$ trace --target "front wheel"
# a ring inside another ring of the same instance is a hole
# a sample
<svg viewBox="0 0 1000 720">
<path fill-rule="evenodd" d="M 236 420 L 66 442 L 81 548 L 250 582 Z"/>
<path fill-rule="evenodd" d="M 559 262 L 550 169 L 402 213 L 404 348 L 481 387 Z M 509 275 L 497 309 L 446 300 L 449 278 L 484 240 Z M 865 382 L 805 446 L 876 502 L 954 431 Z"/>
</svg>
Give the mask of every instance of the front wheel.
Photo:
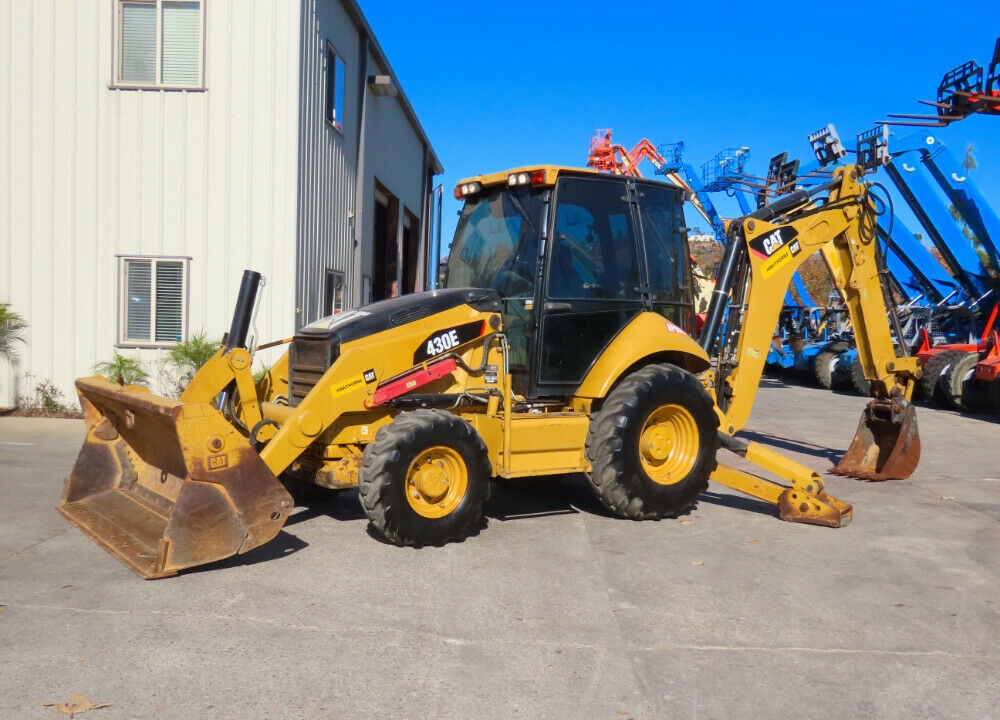
<svg viewBox="0 0 1000 720">
<path fill-rule="evenodd" d="M 434 409 L 418 409 L 400 414 L 394 421 L 380 429 L 374 441 L 365 449 L 363 466 L 359 478 L 359 494 L 363 508 L 373 528 L 387 540 L 398 545 L 440 545 L 450 541 L 464 539 L 482 516 L 482 508 L 489 495 L 491 471 L 485 444 L 470 424 L 446 411 Z"/>
<path fill-rule="evenodd" d="M 993 403 L 995 412 L 1000 414 L 1000 378 L 998 378 L 989 383 L 989 395 Z"/>
<path fill-rule="evenodd" d="M 598 498 L 613 514 L 632 519 L 656 519 L 687 514 L 696 504 L 698 495 L 707 488 L 709 476 L 716 466 L 718 420 L 711 397 L 699 381 L 691 373 L 670 365 L 650 365 L 630 375 L 610 393 L 603 407 L 592 420 L 587 443 L 587 454 L 593 470 L 586 476 Z"/>
</svg>

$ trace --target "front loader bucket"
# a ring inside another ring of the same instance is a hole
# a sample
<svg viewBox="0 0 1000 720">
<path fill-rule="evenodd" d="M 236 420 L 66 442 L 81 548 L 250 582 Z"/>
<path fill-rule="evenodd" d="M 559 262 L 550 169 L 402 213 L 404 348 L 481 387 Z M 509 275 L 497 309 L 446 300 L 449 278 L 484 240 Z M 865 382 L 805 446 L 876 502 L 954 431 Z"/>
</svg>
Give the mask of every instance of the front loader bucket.
<svg viewBox="0 0 1000 720">
<path fill-rule="evenodd" d="M 59 511 L 105 549 L 139 575 L 150 580 L 247 551 L 271 540 L 281 529 L 293 506 L 292 498 L 245 439 L 217 410 L 207 403 L 186 404 L 153 395 L 141 388 L 119 386 L 100 378 L 82 378 L 75 383 L 86 415 L 87 436 L 70 476 L 65 484 Z"/>
<path fill-rule="evenodd" d="M 893 398 L 889 400 L 872 400 L 863 413 L 856 433 L 851 444 L 841 460 L 830 472 L 836 474 L 874 481 L 908 478 L 919 463 L 920 451 L 920 441 L 917 426 L 915 407 L 904 400 Z"/>
</svg>

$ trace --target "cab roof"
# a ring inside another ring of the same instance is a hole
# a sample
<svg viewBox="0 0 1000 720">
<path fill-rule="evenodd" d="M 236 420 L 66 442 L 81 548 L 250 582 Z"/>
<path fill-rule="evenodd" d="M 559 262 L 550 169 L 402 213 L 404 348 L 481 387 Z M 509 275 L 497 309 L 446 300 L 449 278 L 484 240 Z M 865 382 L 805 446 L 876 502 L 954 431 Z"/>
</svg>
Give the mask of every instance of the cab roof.
<svg viewBox="0 0 1000 720">
<path fill-rule="evenodd" d="M 478 175 L 462 179 L 457 183 L 456 188 L 460 188 L 462 185 L 475 182 L 480 184 L 484 187 L 501 184 L 507 185 L 511 176 L 526 173 L 530 174 L 541 173 L 543 178 L 540 182 L 532 181 L 532 185 L 553 185 L 559 175 L 569 173 L 594 175 L 601 174 L 593 169 L 568 166 L 548 165 L 530 165 L 493 173 Z"/>
</svg>

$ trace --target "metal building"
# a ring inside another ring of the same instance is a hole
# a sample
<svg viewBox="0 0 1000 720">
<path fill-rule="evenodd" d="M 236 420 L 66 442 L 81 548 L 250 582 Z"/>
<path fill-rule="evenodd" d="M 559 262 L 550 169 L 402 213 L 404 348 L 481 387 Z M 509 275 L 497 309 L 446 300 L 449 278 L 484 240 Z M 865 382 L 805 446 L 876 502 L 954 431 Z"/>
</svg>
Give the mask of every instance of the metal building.
<svg viewBox="0 0 1000 720">
<path fill-rule="evenodd" d="M 243 268 L 260 270 L 267 279 L 254 328 L 258 341 L 288 337 L 295 328 L 339 309 L 425 287 L 433 176 L 443 169 L 358 4 L 350 0 L 7 0 L 0 2 L 0 44 L 6 51 L 0 74 L 0 297 L 29 322 L 28 340 L 17 367 L 0 366 L 0 407 L 48 379 L 74 402 L 73 380 L 115 351 L 142 359 L 152 374 L 165 349 L 201 330 L 216 338 L 227 328 Z"/>
</svg>

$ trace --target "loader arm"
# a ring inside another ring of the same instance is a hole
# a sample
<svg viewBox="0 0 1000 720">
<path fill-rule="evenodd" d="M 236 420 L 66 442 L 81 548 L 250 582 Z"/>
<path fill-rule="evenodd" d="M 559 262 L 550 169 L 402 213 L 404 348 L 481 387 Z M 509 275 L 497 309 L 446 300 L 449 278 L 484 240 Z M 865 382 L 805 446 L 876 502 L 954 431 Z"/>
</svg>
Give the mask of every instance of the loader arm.
<svg viewBox="0 0 1000 720">
<path fill-rule="evenodd" d="M 84 444 L 64 488 L 59 508 L 60 513 L 140 576 L 149 579 L 170 576 L 181 570 L 249 551 L 275 538 L 292 510 L 293 499 L 247 440 L 246 431 L 234 425 L 254 426 L 260 419 L 260 407 L 252 380 L 250 352 L 244 347 L 261 276 L 249 270 L 244 275 L 230 332 L 220 349 L 197 374 L 179 400 L 159 397 L 141 388 L 119 385 L 98 377 L 80 378 L 76 384 L 88 428 Z"/>
</svg>

